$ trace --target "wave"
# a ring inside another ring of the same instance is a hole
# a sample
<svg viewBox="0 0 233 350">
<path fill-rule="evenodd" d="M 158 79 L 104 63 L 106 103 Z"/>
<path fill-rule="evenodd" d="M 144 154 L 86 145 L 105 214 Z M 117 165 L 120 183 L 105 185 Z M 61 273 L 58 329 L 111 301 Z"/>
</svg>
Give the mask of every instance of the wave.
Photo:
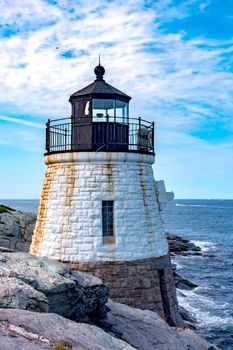
<svg viewBox="0 0 233 350">
<path fill-rule="evenodd" d="M 216 249 L 216 246 L 220 245 L 217 243 L 212 242 L 208 241 L 191 240 L 190 242 L 191 242 L 197 246 L 200 247 L 203 252 L 206 252 L 210 250 L 211 248 L 211 250 Z"/>
<path fill-rule="evenodd" d="M 221 303 L 208 297 L 198 294 L 202 291 L 200 290 L 207 289 L 202 287 L 198 287 L 194 290 L 190 291 L 183 290 L 177 293 L 178 300 L 180 305 L 185 308 L 188 312 L 196 318 L 198 323 L 198 328 L 205 327 L 212 328 L 217 326 L 219 329 L 219 326 L 233 327 L 233 316 L 229 315 L 229 311 L 231 307 L 230 303 L 226 302 Z"/>
<path fill-rule="evenodd" d="M 175 206 L 180 207 L 203 207 L 208 208 L 206 207 L 213 209 L 211 208 L 216 209 L 232 209 L 232 206 L 227 206 L 215 205 L 199 204 L 187 204 L 175 203 Z"/>
<path fill-rule="evenodd" d="M 176 269 L 178 270 L 183 268 L 184 267 L 184 263 L 183 265 L 180 261 L 178 261 L 177 257 L 173 257 L 172 261 L 173 260 L 174 261 Z"/>
<path fill-rule="evenodd" d="M 203 205 L 199 204 L 201 205 L 197 204 L 182 204 L 176 203 L 175 206 L 182 207 L 209 207 L 209 205 Z"/>
<path fill-rule="evenodd" d="M 177 293 L 177 297 L 180 305 L 186 309 L 189 313 L 195 317 L 198 323 L 198 328 L 207 327 L 209 328 L 217 326 L 219 329 L 219 325 L 229 327 L 229 326 L 233 327 L 233 316 L 229 315 L 229 311 L 231 307 L 230 303 L 226 302 L 221 303 L 200 294 L 201 290 L 206 289 L 202 287 L 198 287 L 194 290 L 190 291 L 183 290 Z"/>
</svg>

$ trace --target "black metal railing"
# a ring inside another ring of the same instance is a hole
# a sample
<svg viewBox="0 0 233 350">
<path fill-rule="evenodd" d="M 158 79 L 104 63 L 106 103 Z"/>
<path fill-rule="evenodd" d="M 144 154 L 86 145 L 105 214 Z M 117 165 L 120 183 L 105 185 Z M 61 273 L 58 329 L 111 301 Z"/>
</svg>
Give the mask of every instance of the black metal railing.
<svg viewBox="0 0 233 350">
<path fill-rule="evenodd" d="M 154 154 L 154 122 L 149 122 L 141 118 L 128 118 L 127 122 L 121 118 L 112 118 L 108 116 L 103 120 L 95 119 L 92 121 L 86 117 L 78 118 L 74 120 L 70 118 L 66 118 L 54 120 L 49 120 L 46 124 L 46 150 L 47 154 L 71 151 L 94 151 L 98 152 L 103 151 L 117 151 L 119 152 L 128 151 Z"/>
</svg>

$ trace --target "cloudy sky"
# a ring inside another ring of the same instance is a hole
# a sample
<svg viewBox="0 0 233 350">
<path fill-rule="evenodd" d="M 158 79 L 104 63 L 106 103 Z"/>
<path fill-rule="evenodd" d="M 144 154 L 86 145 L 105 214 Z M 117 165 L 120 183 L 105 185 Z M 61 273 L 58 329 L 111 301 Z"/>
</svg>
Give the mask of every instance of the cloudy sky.
<svg viewBox="0 0 233 350">
<path fill-rule="evenodd" d="M 233 47 L 233 0 L 159 0 L 155 1 L 129 0 L 104 0 L 100 1 L 70 0 L 0 0 L 1 9 L 0 20 L 0 158 L 1 162 L 0 181 L 0 198 L 39 198 L 45 169 L 43 162 L 44 142 L 44 125 L 48 118 L 70 117 L 69 95 L 92 82 L 94 78 L 93 69 L 97 65 L 99 52 L 106 71 L 105 80 L 133 97 L 130 110 L 133 117 L 142 116 L 156 123 L 156 161 L 154 169 L 156 179 L 165 179 L 167 189 L 174 191 L 177 198 L 233 198 Z"/>
</svg>

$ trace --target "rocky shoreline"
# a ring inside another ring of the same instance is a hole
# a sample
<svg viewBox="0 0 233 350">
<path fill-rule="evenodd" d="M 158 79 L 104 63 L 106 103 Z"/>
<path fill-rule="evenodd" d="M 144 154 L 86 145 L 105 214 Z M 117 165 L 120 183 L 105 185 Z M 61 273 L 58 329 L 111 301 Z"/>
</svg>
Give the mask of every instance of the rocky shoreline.
<svg viewBox="0 0 233 350">
<path fill-rule="evenodd" d="M 213 256 L 202 251 L 200 247 L 196 245 L 192 242 L 179 236 L 168 233 L 166 235 L 168 241 L 170 253 L 171 257 L 177 255 L 190 256 L 214 257 Z"/>
<path fill-rule="evenodd" d="M 65 350 L 88 349 L 93 350 L 120 349 L 129 350 L 133 349 L 146 350 L 216 350 L 217 348 L 195 334 L 191 329 L 170 327 L 159 315 L 152 311 L 135 309 L 126 305 L 115 303 L 108 298 L 109 288 L 99 279 L 81 272 L 73 271 L 66 266 L 56 261 L 32 256 L 27 253 L 36 219 L 36 215 L 32 213 L 22 213 L 0 205 L 0 350 L 22 349 L 31 350 L 49 349 L 54 350 Z M 202 255 L 201 249 L 177 236 L 169 235 L 168 239 L 171 255 L 180 254 L 186 255 L 195 254 Z M 196 288 L 195 284 L 178 275 L 174 265 L 174 272 L 176 287 L 181 289 L 188 288 Z M 184 309 L 179 310 L 187 325 L 193 325 L 194 321 Z"/>
<path fill-rule="evenodd" d="M 172 258 L 178 255 L 189 256 L 193 256 L 212 257 L 212 255 L 209 255 L 203 252 L 202 252 L 201 248 L 196 245 L 190 241 L 181 237 L 169 233 L 169 234 L 166 235 L 168 241 L 170 253 L 171 258 Z M 173 262 L 173 273 L 174 275 L 176 288 L 183 289 L 192 289 L 198 287 L 198 285 L 189 280 L 184 278 L 177 273 L 176 268 L 176 266 Z"/>
<path fill-rule="evenodd" d="M 203 252 L 201 248 L 190 241 L 181 237 L 169 233 L 169 234 L 166 235 L 168 241 L 171 259 L 175 257 L 180 255 L 185 256 L 200 256 L 204 258 L 210 258 L 215 257 L 211 254 L 207 254 L 206 252 Z M 179 275 L 176 270 L 176 266 L 173 262 L 173 270 L 175 281 L 176 288 L 188 290 L 186 289 L 192 289 L 198 287 L 198 285 L 187 279 Z"/>
<path fill-rule="evenodd" d="M 215 256 L 205 252 L 198 246 L 192 242 L 179 236 L 169 233 L 166 234 L 169 246 L 170 254 L 172 262 L 174 279 L 176 288 L 178 292 L 182 294 L 182 290 L 189 290 L 194 289 L 198 287 L 198 285 L 187 279 L 183 277 L 177 272 L 177 268 L 174 262 L 174 258 L 177 256 L 200 256 L 204 258 L 211 258 Z M 179 311 L 182 318 L 187 326 L 192 329 L 197 329 L 198 323 L 194 316 L 190 314 L 187 310 L 180 306 L 179 307 Z"/>
</svg>

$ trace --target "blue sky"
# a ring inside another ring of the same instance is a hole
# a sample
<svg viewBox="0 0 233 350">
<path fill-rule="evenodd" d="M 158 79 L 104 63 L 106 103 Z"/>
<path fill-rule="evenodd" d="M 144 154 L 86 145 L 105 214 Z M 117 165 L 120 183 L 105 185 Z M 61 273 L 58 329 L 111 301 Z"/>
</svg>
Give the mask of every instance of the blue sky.
<svg viewBox="0 0 233 350">
<path fill-rule="evenodd" d="M 94 78 L 93 69 L 97 63 L 99 52 L 106 71 L 106 81 L 133 97 L 131 104 L 131 116 L 142 116 L 156 123 L 155 141 L 157 154 L 154 169 L 156 179 L 164 179 L 167 189 L 174 191 L 177 198 L 233 198 L 233 137 L 233 79 L 233 0 L 164 0 L 152 1 L 130 0 L 76 1 L 60 0 L 54 1 L 32 0 L 1 0 L 0 31 L 0 155 L 1 162 L 0 181 L 0 198 L 39 198 L 45 169 L 43 162 L 44 144 L 44 124 L 48 118 L 66 117 L 70 115 L 69 95 L 92 82 Z"/>
</svg>

